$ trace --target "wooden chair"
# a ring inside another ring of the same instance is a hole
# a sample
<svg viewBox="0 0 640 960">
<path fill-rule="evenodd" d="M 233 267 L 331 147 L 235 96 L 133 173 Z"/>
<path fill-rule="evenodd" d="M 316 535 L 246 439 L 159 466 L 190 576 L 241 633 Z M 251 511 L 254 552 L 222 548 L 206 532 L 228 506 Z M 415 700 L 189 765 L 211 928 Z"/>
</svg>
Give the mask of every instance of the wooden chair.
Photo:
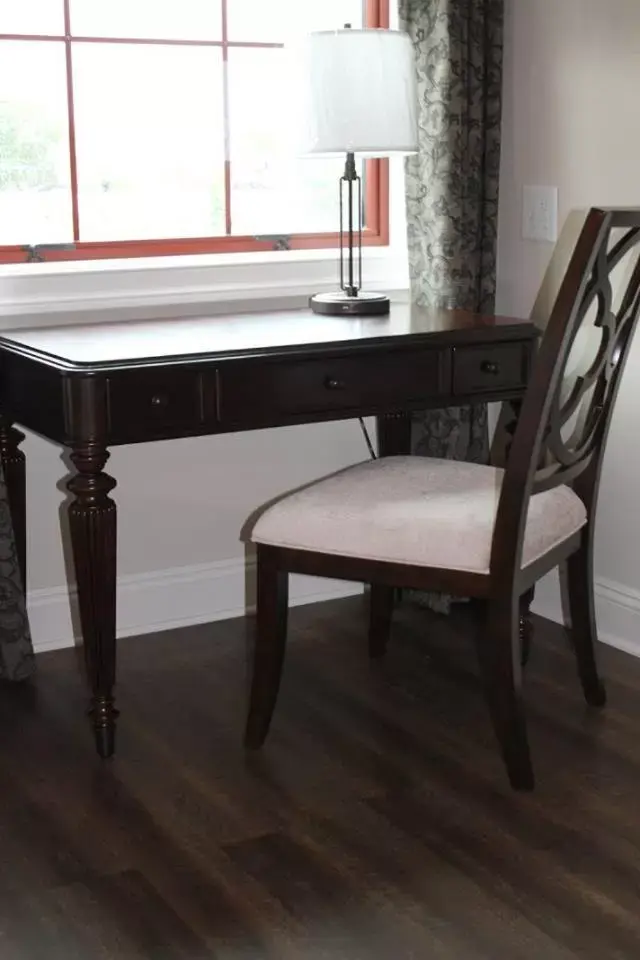
<svg viewBox="0 0 640 960">
<path fill-rule="evenodd" d="M 566 561 L 572 642 L 587 704 L 603 706 L 606 693 L 598 674 L 595 653 L 596 629 L 593 594 L 593 538 L 599 481 L 608 428 L 640 306 L 640 211 L 592 209 L 588 214 L 548 322 L 507 455 L 506 468 L 415 457 L 390 457 L 359 464 L 283 498 L 260 515 L 250 538 L 257 543 L 257 631 L 245 745 L 254 749 L 265 741 L 277 697 L 285 652 L 289 571 L 371 583 L 369 650 L 374 657 L 385 652 L 396 588 L 415 588 L 477 598 L 481 619 L 477 650 L 490 713 L 512 787 L 532 790 L 534 781 L 521 694 L 521 639 L 518 628 L 520 599 L 551 569 Z M 565 376 L 572 349 L 588 328 L 599 337 L 596 351 L 584 374 Z M 633 263 L 619 306 L 615 306 L 611 274 L 631 259 Z"/>
</svg>

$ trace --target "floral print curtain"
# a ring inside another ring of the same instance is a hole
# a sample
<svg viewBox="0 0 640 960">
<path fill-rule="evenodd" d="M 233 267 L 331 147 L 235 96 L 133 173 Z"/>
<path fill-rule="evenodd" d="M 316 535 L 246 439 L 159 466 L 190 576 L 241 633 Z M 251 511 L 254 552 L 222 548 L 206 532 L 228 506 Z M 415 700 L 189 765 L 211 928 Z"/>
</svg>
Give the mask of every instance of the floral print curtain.
<svg viewBox="0 0 640 960">
<path fill-rule="evenodd" d="M 0 680 L 18 681 L 26 679 L 34 673 L 35 664 L 23 591 L 9 506 L 6 486 L 0 471 Z"/>
<path fill-rule="evenodd" d="M 412 299 L 421 305 L 468 309 L 493 313 L 495 293 L 502 78 L 503 0 L 399 0 L 400 26 L 410 34 L 415 50 L 419 103 L 419 152 L 406 161 L 406 203 Z M 415 417 L 413 427 L 413 452 L 420 455 L 480 461 L 488 459 L 487 406 L 475 405 L 471 407 L 429 411 Z M 421 595 L 421 601 L 446 612 L 450 598 Z"/>
</svg>

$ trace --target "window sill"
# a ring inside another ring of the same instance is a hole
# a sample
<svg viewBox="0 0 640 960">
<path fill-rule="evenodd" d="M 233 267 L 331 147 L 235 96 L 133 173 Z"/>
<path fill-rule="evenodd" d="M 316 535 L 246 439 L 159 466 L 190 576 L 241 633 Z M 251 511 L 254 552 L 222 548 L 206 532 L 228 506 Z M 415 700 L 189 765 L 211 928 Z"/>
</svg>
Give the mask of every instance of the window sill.
<svg viewBox="0 0 640 960">
<path fill-rule="evenodd" d="M 174 313 L 178 307 L 183 312 L 233 312 L 261 308 L 275 309 L 305 305 L 310 294 L 337 289 L 337 250 L 309 250 L 181 257 L 163 257 L 151 259 L 0 265 L 0 326 L 5 328 L 67 322 L 100 322 L 102 311 L 123 311 L 122 319 Z M 363 285 L 368 289 L 385 291 L 397 298 L 405 298 L 409 286 L 406 253 L 391 247 L 363 249 Z"/>
</svg>

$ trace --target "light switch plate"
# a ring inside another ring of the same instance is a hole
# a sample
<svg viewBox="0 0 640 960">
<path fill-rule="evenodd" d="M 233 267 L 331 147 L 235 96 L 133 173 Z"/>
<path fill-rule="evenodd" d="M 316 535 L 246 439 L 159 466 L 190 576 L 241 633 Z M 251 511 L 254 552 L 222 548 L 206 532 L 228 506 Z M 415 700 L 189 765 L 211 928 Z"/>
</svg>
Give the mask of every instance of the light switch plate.
<svg viewBox="0 0 640 960">
<path fill-rule="evenodd" d="M 558 188 L 546 186 L 533 186 L 525 185 L 523 189 L 523 203 L 522 234 L 524 239 L 553 242 L 557 241 L 558 225 Z"/>
</svg>

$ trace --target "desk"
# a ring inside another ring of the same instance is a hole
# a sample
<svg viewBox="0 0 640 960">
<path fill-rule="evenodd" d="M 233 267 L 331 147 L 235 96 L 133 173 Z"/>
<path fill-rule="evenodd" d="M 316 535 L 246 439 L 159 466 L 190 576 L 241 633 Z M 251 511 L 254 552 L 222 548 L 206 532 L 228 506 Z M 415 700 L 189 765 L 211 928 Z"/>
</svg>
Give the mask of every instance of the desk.
<svg viewBox="0 0 640 960">
<path fill-rule="evenodd" d="M 19 445 L 24 436 L 13 424 L 17 423 L 68 448 L 75 471 L 67 483 L 71 496 L 68 513 L 88 676 L 92 691 L 92 718 L 98 752 L 103 758 L 114 753 L 116 713 L 113 696 L 116 664 L 116 504 L 110 495 L 117 482 L 105 472 L 109 446 L 318 421 L 376 415 L 380 454 L 409 453 L 411 410 L 521 397 L 527 381 L 536 340 L 534 325 L 508 318 L 487 317 L 461 311 L 425 310 L 398 304 L 387 317 L 360 319 L 320 317 L 303 310 L 220 317 L 181 317 L 151 321 L 110 322 L 8 331 L 0 339 L 0 447 L 24 584 L 26 580 L 25 462 Z"/>
</svg>

